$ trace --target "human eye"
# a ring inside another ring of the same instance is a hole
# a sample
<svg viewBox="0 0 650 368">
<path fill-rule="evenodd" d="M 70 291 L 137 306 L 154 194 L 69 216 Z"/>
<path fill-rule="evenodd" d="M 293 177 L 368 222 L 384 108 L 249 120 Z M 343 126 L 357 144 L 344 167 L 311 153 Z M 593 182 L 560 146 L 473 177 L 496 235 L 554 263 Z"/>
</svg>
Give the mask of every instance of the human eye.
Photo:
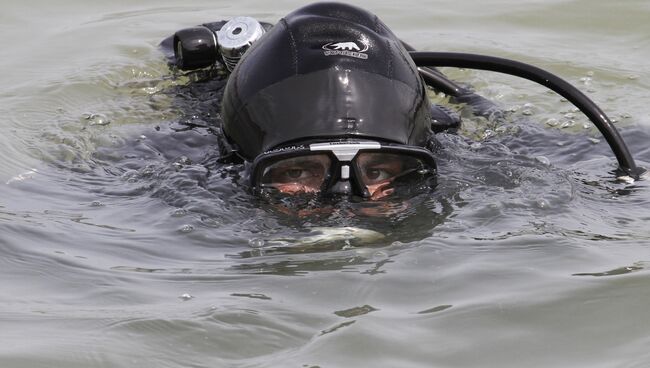
<svg viewBox="0 0 650 368">
<path fill-rule="evenodd" d="M 392 180 L 394 177 L 399 176 L 402 170 L 402 166 L 401 162 L 393 160 L 380 161 L 368 162 L 363 165 L 362 172 L 364 182 L 368 184 L 372 184 L 384 182 Z"/>
<path fill-rule="evenodd" d="M 314 156 L 297 157 L 280 160 L 268 166 L 263 172 L 260 182 L 260 184 L 266 187 L 272 187 L 284 193 L 316 192 L 320 190 L 327 176 L 330 162 L 328 156 L 324 155 L 318 155 Z"/>
<path fill-rule="evenodd" d="M 369 167 L 365 169 L 364 175 L 367 180 L 374 182 L 380 182 L 389 179 L 394 176 L 394 175 L 384 168 L 380 167 Z"/>
<path fill-rule="evenodd" d="M 312 178 L 318 175 L 317 171 L 307 169 L 300 167 L 287 167 L 283 168 L 277 168 L 274 170 L 273 177 L 275 177 L 277 182 L 287 182 L 298 181 L 307 179 Z"/>
<path fill-rule="evenodd" d="M 267 177 L 270 182 L 281 183 L 304 183 L 323 180 L 326 169 L 322 163 L 311 160 L 305 160 L 295 159 L 293 160 L 289 160 L 275 164 L 270 170 Z"/>
</svg>

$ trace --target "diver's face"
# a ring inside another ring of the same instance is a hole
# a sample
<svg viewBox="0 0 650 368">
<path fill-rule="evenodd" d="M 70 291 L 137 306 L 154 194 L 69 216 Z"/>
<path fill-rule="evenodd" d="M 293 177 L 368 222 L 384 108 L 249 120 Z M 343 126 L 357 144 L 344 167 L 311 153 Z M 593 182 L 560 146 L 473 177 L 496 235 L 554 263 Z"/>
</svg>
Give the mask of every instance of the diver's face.
<svg viewBox="0 0 650 368">
<path fill-rule="evenodd" d="M 273 187 L 278 191 L 285 194 L 316 193 L 322 190 L 324 184 L 327 179 L 331 164 L 330 158 L 325 154 L 291 158 L 279 161 L 268 168 L 263 176 L 268 183 L 273 183 Z M 395 191 L 390 186 L 393 180 L 403 172 L 404 166 L 403 158 L 395 154 L 383 153 L 364 153 L 357 156 L 356 163 L 361 181 L 369 193 L 369 199 L 374 200 L 388 196 Z"/>
<path fill-rule="evenodd" d="M 432 152 L 422 147 L 391 144 L 365 140 L 340 140 L 331 142 L 317 142 L 306 145 L 281 147 L 261 154 L 251 163 L 249 177 L 252 187 L 265 198 L 274 204 L 276 209 L 284 213 L 299 216 L 346 214 L 380 217 L 391 216 L 408 207 L 408 202 L 413 196 L 435 186 L 436 165 Z"/>
</svg>

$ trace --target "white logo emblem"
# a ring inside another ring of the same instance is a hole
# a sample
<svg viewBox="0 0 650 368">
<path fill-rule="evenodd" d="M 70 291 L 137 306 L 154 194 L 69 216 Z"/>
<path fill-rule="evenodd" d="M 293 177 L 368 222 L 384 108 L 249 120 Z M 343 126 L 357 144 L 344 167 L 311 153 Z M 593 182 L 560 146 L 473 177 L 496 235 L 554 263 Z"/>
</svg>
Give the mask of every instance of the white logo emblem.
<svg viewBox="0 0 650 368">
<path fill-rule="evenodd" d="M 340 43 L 335 43 L 328 46 L 336 50 L 353 50 L 360 51 L 360 49 L 355 42 L 338 42 Z"/>
<path fill-rule="evenodd" d="M 365 53 L 369 48 L 369 42 L 365 37 L 357 41 L 339 42 L 331 42 L 324 45 L 322 47 L 325 56 L 340 55 L 353 57 L 361 59 L 367 59 L 368 55 Z"/>
</svg>

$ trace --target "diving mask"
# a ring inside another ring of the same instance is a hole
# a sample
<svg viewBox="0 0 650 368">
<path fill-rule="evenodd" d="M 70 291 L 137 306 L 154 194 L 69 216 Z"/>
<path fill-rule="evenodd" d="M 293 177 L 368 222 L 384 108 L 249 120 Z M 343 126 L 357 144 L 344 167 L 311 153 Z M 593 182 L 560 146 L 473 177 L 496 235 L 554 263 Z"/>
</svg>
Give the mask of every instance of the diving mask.
<svg viewBox="0 0 650 368">
<path fill-rule="evenodd" d="M 254 160 L 250 173 L 251 186 L 261 192 L 277 192 L 289 194 L 307 193 L 324 194 L 352 194 L 371 199 L 378 199 L 407 189 L 435 186 L 436 164 L 432 152 L 421 147 L 391 144 L 374 141 L 341 141 L 339 142 L 323 142 L 304 145 L 284 147 L 263 153 Z"/>
</svg>

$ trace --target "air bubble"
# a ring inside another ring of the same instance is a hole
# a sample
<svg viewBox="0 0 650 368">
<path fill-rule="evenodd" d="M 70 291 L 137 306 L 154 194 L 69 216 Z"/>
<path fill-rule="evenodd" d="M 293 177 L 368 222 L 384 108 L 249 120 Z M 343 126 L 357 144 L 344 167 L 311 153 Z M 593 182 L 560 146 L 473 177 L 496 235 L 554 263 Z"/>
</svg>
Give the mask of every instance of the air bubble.
<svg viewBox="0 0 650 368">
<path fill-rule="evenodd" d="M 182 156 L 178 158 L 177 158 L 173 165 L 176 169 L 180 169 L 184 166 L 190 165 L 192 164 L 191 160 L 187 157 L 186 156 Z"/>
<path fill-rule="evenodd" d="M 194 298 L 195 297 L 187 293 L 180 295 L 179 297 L 181 300 L 186 301 L 190 300 Z"/>
<path fill-rule="evenodd" d="M 172 211 L 171 216 L 174 217 L 182 217 L 186 215 L 187 213 L 187 211 L 185 209 L 179 208 Z"/>
<path fill-rule="evenodd" d="M 563 129 L 573 127 L 575 125 L 575 121 L 574 120 L 570 120 L 563 123 L 562 122 L 561 128 Z"/>
<path fill-rule="evenodd" d="M 185 225 L 184 225 L 178 230 L 183 233 L 188 233 L 193 231 L 194 229 L 195 228 L 191 225 L 187 224 Z"/>
<path fill-rule="evenodd" d="M 101 202 L 97 200 L 90 203 L 92 204 L 89 204 L 93 207 L 100 207 L 105 205 Z"/>
<path fill-rule="evenodd" d="M 551 118 L 546 121 L 546 124 L 552 127 L 555 127 L 559 125 L 559 121 L 557 119 Z"/>
<path fill-rule="evenodd" d="M 121 178 L 129 183 L 136 183 L 138 180 L 138 172 L 135 170 L 129 170 L 122 174 Z"/>
<path fill-rule="evenodd" d="M 588 77 L 584 77 L 580 78 L 580 81 L 585 85 L 590 85 L 592 80 L 592 78 Z"/>
<path fill-rule="evenodd" d="M 550 208 L 550 203 L 545 199 L 540 199 L 536 201 L 536 203 L 537 207 L 541 209 L 545 209 Z"/>
<path fill-rule="evenodd" d="M 547 157 L 543 156 L 539 156 L 535 157 L 535 159 L 544 165 L 548 166 L 549 164 L 550 166 L 550 161 Z"/>
<path fill-rule="evenodd" d="M 264 247 L 265 243 L 264 239 L 258 238 L 253 238 L 248 241 L 249 246 L 252 248 L 260 248 Z"/>
<path fill-rule="evenodd" d="M 155 173 L 155 169 L 149 166 L 147 166 L 140 171 L 141 176 L 144 177 L 148 177 L 154 174 Z"/>
<path fill-rule="evenodd" d="M 109 125 L 111 123 L 109 119 L 103 114 L 85 113 L 84 115 L 83 113 L 83 118 L 89 121 L 89 125 L 94 126 L 94 125 L 101 126 Z"/>
</svg>

